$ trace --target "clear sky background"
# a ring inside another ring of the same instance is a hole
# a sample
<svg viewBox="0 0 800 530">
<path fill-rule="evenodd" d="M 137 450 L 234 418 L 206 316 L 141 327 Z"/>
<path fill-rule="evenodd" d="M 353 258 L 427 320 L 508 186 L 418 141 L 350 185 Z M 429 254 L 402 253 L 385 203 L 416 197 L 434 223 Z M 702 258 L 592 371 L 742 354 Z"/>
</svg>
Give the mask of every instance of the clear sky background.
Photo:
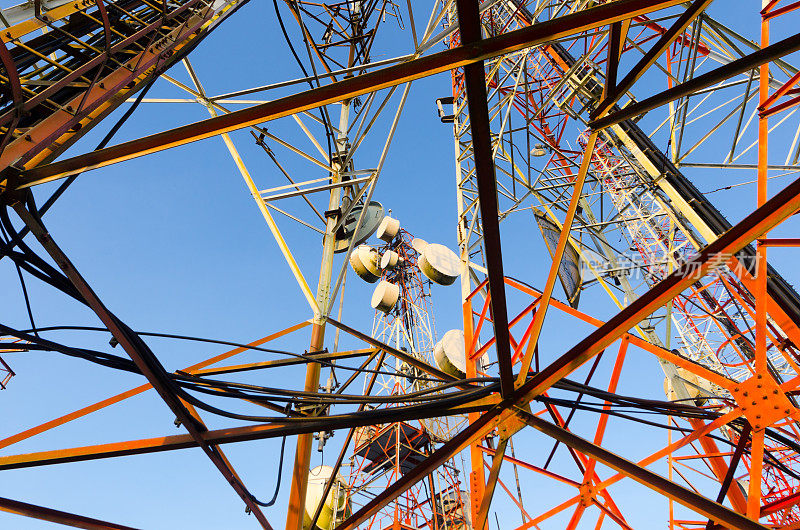
<svg viewBox="0 0 800 530">
<path fill-rule="evenodd" d="M 107 305 L 134 329 L 248 342 L 310 318 L 306 304 L 221 139 L 215 138 L 83 174 L 45 218 L 49 230 Z M 254 517 L 245 515 L 242 502 L 199 449 L 2 472 L 0 479 L 1 496 L 148 529 L 203 528 L 256 528 Z M 413 235 L 456 248 L 456 205 L 452 128 L 439 122 L 434 99 L 452 93 L 449 73 L 415 81 L 375 195 Z M 52 353 L 36 352 L 4 356 L 18 374 L 0 396 L 0 438 L 141 384 L 144 379 Z M 223 24 L 190 57 L 209 95 L 300 77 L 276 23 L 271 2 L 255 0 Z M 152 391 L 1 451 L 3 455 L 182 433 L 166 405 Z M 506 273 L 542 287 L 549 265 L 548 254 L 529 212 L 515 213 L 502 225 Z M 267 440 L 223 447 L 248 487 L 261 500 L 270 498 L 275 486 L 280 440 Z M 208 112 L 199 104 L 144 103 L 116 136 L 114 143 L 207 118 Z M 100 325 L 92 313 L 41 283 L 27 281 L 37 325 Z M 667 515 L 667 503 L 643 488 L 624 480 L 612 492 L 634 528 L 664 528 Z M 663 375 L 652 357 L 631 349 L 619 392 L 660 399 Z M 611 420 L 607 444 L 632 459 L 667 444 L 664 431 L 650 431 Z M 321 250 L 320 235 L 279 216 L 280 225 L 313 289 L 316 284 Z M 227 350 L 223 347 L 161 339 L 146 340 L 169 370 L 179 369 Z M 521 469 L 522 491 L 528 511 L 539 513 L 574 494 L 574 490 Z M 541 343 L 544 357 L 553 359 L 590 331 L 589 327 L 555 313 L 550 315 Z M 0 321 L 18 329 L 29 326 L 15 272 L 6 259 L 0 263 L 3 303 L 0 307 Z M 263 188 L 286 183 L 247 131 L 232 135 L 258 185 Z M 374 314 L 368 302 L 373 287 L 350 277 L 346 287 L 343 319 L 356 329 L 369 332 Z M 462 326 L 458 285 L 448 288 L 433 286 L 437 335 Z M 733 222 L 756 202 L 752 185 L 710 195 Z M 755 171 L 687 171 L 702 191 L 755 179 Z M 376 61 L 411 51 L 411 40 L 390 21 L 371 58 Z M 356 161 L 359 168 L 375 167 L 399 91 Z M 515 438 L 517 455 L 541 466 L 552 442 L 529 432 Z M 295 388 L 302 387 L 302 368 L 252 374 L 238 380 Z M 60 341 L 109 351 L 108 335 L 65 332 L 48 335 Z M 323 177 L 322 171 L 273 145 L 285 165 L 300 180 Z M 756 11 L 728 14 L 716 3 L 711 13 L 754 37 Z M 615 311 L 607 297 L 597 290 L 584 293 L 581 309 L 604 319 Z M 275 528 L 283 526 L 289 490 L 289 472 L 285 469 L 277 505 L 263 510 Z M 310 150 L 314 149 L 289 119 L 267 124 L 270 130 Z M 122 112 L 122 108 L 85 137 L 69 153 L 90 151 Z M 495 506 L 503 529 L 519 524 L 519 514 L 502 491 Z M 0 528 L 27 529 L 53 528 L 48 524 L 0 512 Z M 295 352 L 307 350 L 310 336 L 307 328 L 270 345 Z M 774 256 L 786 278 L 796 283 L 799 277 L 789 250 L 776 250 Z M 311 463 L 333 462 L 345 435 L 337 433 L 322 455 L 314 451 Z M 160 80 L 147 97 L 184 98 L 186 93 Z M 614 360 L 610 352 L 600 365 L 596 381 L 606 382 Z M 429 2 L 414 4 L 418 27 L 428 18 Z M 205 416 L 210 429 L 241 424 L 237 421 Z M 697 157 L 720 161 L 713 149 L 729 142 L 722 138 Z M 235 357 L 236 363 L 275 358 L 258 352 Z M 557 469 L 573 471 L 567 452 L 558 452 Z M 509 295 L 510 313 L 529 303 L 524 297 Z M 179 64 L 169 74 L 188 84 L 190 79 Z M 264 99 L 298 91 L 299 87 L 247 98 Z M 294 438 L 287 440 L 286 468 L 291 468 Z M 576 420 L 576 430 L 590 428 L 595 417 Z M 797 236 L 797 220 L 780 232 L 782 236 Z M 649 133 L 661 119 L 647 118 L 641 125 Z M 290 207 L 310 219 L 299 198 Z M 42 186 L 35 194 L 41 203 L 52 187 Z M 293 18 L 283 12 L 291 33 L 296 35 Z M 564 528 L 561 519 L 541 528 Z M 511 487 L 514 478 L 506 468 L 503 477 Z M 343 338 L 340 348 L 358 345 Z M 708 126 L 699 124 L 695 134 L 702 135 Z M 771 192 L 791 180 L 781 178 Z M 795 115 L 786 127 L 797 128 Z M 585 521 L 593 529 L 596 518 Z"/>
</svg>

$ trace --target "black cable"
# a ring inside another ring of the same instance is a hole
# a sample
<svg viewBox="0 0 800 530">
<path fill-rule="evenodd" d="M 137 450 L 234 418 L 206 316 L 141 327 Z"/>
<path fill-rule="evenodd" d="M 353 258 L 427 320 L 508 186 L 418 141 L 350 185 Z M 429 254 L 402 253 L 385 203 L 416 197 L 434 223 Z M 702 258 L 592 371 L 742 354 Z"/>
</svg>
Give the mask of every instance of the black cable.
<svg viewBox="0 0 800 530">
<path fill-rule="evenodd" d="M 63 273 L 52 266 L 37 254 L 24 242 L 22 234 L 17 232 L 12 223 L 8 214 L 7 206 L 3 205 L 0 209 L 0 222 L 7 232 L 10 242 L 4 253 L 10 255 L 14 246 L 18 247 L 24 260 L 41 271 L 40 275 L 33 273 L 30 268 L 22 267 L 24 268 L 47 283 L 60 290 L 69 296 L 83 303 L 86 303 L 82 296 Z"/>
<path fill-rule="evenodd" d="M 13 260 L 14 264 L 20 283 L 31 327 L 35 336 L 39 337 L 36 326 L 26 285 L 19 263 Z M 2 224 L 0 224 L 0 233 L 2 233 L 5 246 L 8 247 L 9 243 L 8 237 Z"/>
<path fill-rule="evenodd" d="M 19 331 L 0 323 L 0 332 L 5 335 L 9 335 L 29 342 L 36 346 L 34 349 L 43 349 L 60 353 L 70 356 L 84 359 L 105 366 L 137 374 L 141 373 L 134 363 L 129 359 L 98 351 L 79 348 L 70 347 L 32 335 Z"/>
<path fill-rule="evenodd" d="M 346 396 L 341 399 L 335 399 L 340 396 L 336 394 L 296 395 L 298 392 L 286 390 L 286 391 L 267 394 L 267 396 L 249 394 L 241 390 L 239 385 L 234 384 L 210 385 L 204 385 L 189 381 L 184 381 L 176 378 L 178 384 L 187 389 L 221 397 L 235 397 L 253 401 L 267 402 L 272 401 L 279 401 L 312 406 L 339 404 L 361 404 L 384 403 L 394 404 L 400 402 L 404 403 L 417 402 L 425 403 L 435 401 L 439 401 L 444 397 L 450 397 L 467 394 L 479 389 L 470 389 L 447 393 L 443 395 L 436 395 L 428 397 L 408 397 L 404 395 L 382 396 Z"/>
<path fill-rule="evenodd" d="M 274 417 L 254 416 L 234 413 L 223 410 L 199 400 L 187 392 L 183 388 L 179 388 L 180 395 L 192 404 L 204 410 L 221 416 L 245 421 L 283 423 L 299 423 L 311 421 L 332 422 L 340 421 L 344 419 L 352 420 L 366 417 L 372 419 L 380 420 L 386 413 L 386 409 L 380 409 L 344 414 L 313 417 Z M 434 415 L 441 415 L 448 407 L 462 404 L 488 395 L 498 390 L 500 384 L 494 384 L 453 397 L 446 397 L 432 403 L 393 407 L 391 411 L 429 411 Z"/>
<path fill-rule="evenodd" d="M 315 359 L 306 355 L 288 351 L 266 348 L 228 341 L 190 336 L 151 332 L 135 331 L 138 335 L 208 343 L 244 348 L 251 350 L 286 355 L 330 367 L 335 367 L 350 371 L 357 371 L 365 373 L 374 373 L 380 375 L 395 376 L 400 375 L 414 381 L 435 382 L 440 383 L 443 379 L 387 371 L 356 368 L 334 363 L 325 359 Z M 37 328 L 39 332 L 71 330 L 76 331 L 93 331 L 110 333 L 107 328 L 90 326 L 50 326 Z M 23 330 L 28 333 L 34 330 Z"/>
<path fill-rule="evenodd" d="M 270 507 L 274 505 L 277 499 L 279 493 L 282 480 L 282 471 L 286 439 L 285 435 L 282 440 L 279 458 L 279 464 L 277 474 L 276 485 L 274 493 L 270 501 L 266 502 L 259 501 L 251 492 L 250 495 L 251 500 L 256 504 L 262 507 Z"/>
<path fill-rule="evenodd" d="M 276 0 L 273 0 L 273 4 L 275 13 L 284 38 L 295 60 L 306 78 L 310 77 L 295 49 L 289 36 L 285 26 Z M 331 139 L 333 135 L 325 115 L 322 108 L 319 108 L 320 118 L 325 128 L 328 151 L 329 161 L 332 159 L 332 150 Z M 308 79 L 308 83 L 312 89 L 316 88 L 312 82 Z M 317 87 L 320 86 L 319 79 L 315 72 L 315 78 L 317 82 Z M 303 37 L 305 41 L 305 33 Z"/>
<path fill-rule="evenodd" d="M 279 394 L 297 397 L 320 398 L 325 397 L 329 399 L 364 399 L 366 396 L 347 394 L 322 394 L 315 392 L 303 391 L 261 386 L 210 379 L 190 374 L 179 373 L 173 377 L 177 380 L 214 387 L 226 387 L 259 392 L 266 394 Z M 491 381 L 487 378 L 473 378 L 445 382 L 437 386 L 402 394 L 403 400 L 411 400 L 429 395 L 451 387 L 468 383 Z M 371 396 L 374 400 L 392 403 L 397 401 L 398 396 Z M 476 390 L 484 387 L 472 387 L 465 390 Z"/>
</svg>

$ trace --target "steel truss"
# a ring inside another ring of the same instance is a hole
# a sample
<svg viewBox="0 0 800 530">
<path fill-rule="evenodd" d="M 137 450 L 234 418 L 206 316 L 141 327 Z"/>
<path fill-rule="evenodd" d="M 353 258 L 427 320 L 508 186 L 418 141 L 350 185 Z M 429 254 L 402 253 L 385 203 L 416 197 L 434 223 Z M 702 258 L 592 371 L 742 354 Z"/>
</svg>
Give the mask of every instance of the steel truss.
<svg viewBox="0 0 800 530">
<path fill-rule="evenodd" d="M 1 332 L 34 347 L 56 350 L 145 375 L 148 383 L 1 440 L 0 449 L 154 388 L 188 433 L 36 453 L 0 456 L 0 470 L 201 447 L 265 529 L 272 527 L 220 448 L 221 444 L 298 435 L 286 529 L 301 529 L 313 433 L 349 430 L 336 469 L 358 428 L 450 416 L 470 418 L 467 426 L 432 446 L 400 473 L 398 464 L 385 486 L 336 528 L 375 524 L 386 507 L 401 497 L 426 515 L 416 522 L 439 528 L 432 486 L 426 500 L 425 479 L 448 473 L 448 462 L 465 450 L 471 462 L 469 508 L 472 526 L 484 529 L 498 484 L 520 510 L 523 528 L 532 528 L 570 509 L 569 529 L 595 508 L 599 522 L 629 528 L 623 503 L 610 486 L 628 477 L 670 501 L 670 527 L 792 528 L 800 519 L 800 474 L 796 398 L 800 377 L 800 297 L 767 262 L 769 246 L 797 247 L 799 239 L 770 237 L 770 232 L 800 210 L 800 179 L 768 197 L 769 170 L 794 170 L 800 153 L 800 129 L 790 129 L 799 75 L 790 55 L 800 49 L 798 34 L 770 43 L 769 26 L 791 16 L 796 3 L 768 1 L 761 12 L 761 43 L 753 44 L 711 17 L 711 0 L 582 2 L 456 1 L 437 3 L 424 32 L 417 33 L 410 1 L 406 10 L 414 49 L 408 55 L 377 64 L 369 60 L 379 27 L 387 17 L 401 18 L 401 9 L 391 2 L 286 3 L 303 37 L 312 70 L 301 81 L 313 88 L 230 112 L 241 96 L 276 89 L 272 85 L 216 96 L 208 95 L 185 55 L 241 2 L 105 2 L 100 0 L 43 9 L 40 1 L 5 31 L 0 49 L 6 89 L 0 102 L 0 199 L 25 225 L 2 242 L 2 256 L 93 309 L 130 359 L 77 350 L 4 326 Z M 64 179 L 65 186 L 81 173 L 213 136 L 221 135 L 311 309 L 311 319 L 178 372 L 168 374 L 145 342 L 104 305 L 47 231 L 38 208 L 30 193 L 38 184 Z M 453 124 L 467 380 L 462 382 L 438 370 L 425 358 L 363 333 L 331 316 L 346 268 L 333 268 L 337 232 L 359 201 L 369 203 L 413 80 L 451 70 L 453 112 L 441 116 Z M 55 162 L 87 130 L 180 59 L 194 86 L 164 76 L 209 109 L 210 119 Z M 500 223 L 535 207 L 561 230 L 542 290 L 505 274 Z M 733 225 L 683 175 L 682 168 L 755 168 L 757 206 Z M 606 428 L 621 406 L 660 414 L 671 427 L 668 444 L 634 460 L 610 449 Z M 579 286 L 588 293 L 604 290 L 619 310 L 602 321 L 556 299 L 554 290 L 566 246 L 576 248 L 590 277 Z M 663 370 L 672 401 L 644 399 L 616 393 L 632 351 L 654 355 Z M 314 293 L 273 217 L 275 211 L 324 236 L 318 288 Z M 574 495 L 542 513 L 505 485 L 500 473 L 511 464 L 515 474 L 530 472 L 575 487 Z M 382 368 L 395 377 L 384 357 L 394 357 L 428 379 L 432 395 L 386 407 L 374 387 Z M 247 426 L 208 430 L 199 411 L 221 413 L 195 397 L 204 390 L 262 406 L 278 416 L 251 417 Z M 307 367 L 303 390 L 248 388 L 208 377 L 299 364 Z M 290 184 L 263 188 L 254 181 L 228 133 L 246 128 Z M 227 366 L 212 365 L 307 327 L 312 328 L 309 351 L 278 360 Z M 595 328 L 571 348 L 549 353 L 541 339 L 557 313 Z M 91 528 L 127 527 L 7 499 L 0 510 Z M 556 442 L 545 463 L 506 453 L 519 431 L 540 433 Z M 358 149 L 386 107 L 396 110 L 376 161 Z M 266 129 L 263 123 L 290 117 L 314 146 L 309 152 Z M 321 369 L 342 370 L 348 358 L 359 363 L 338 391 L 319 391 Z M 324 176 L 299 181 L 285 169 L 281 155 L 299 156 Z M 489 351 L 500 377 L 480 379 L 475 362 Z M 22 239 L 29 230 L 57 265 L 33 255 Z M 722 136 L 731 142 L 726 154 L 710 160 L 704 156 Z M 607 383 L 597 384 L 600 360 L 616 355 Z M 596 415 L 588 439 L 577 434 L 587 423 L 573 418 L 588 411 Z M 566 446 L 568 464 L 549 469 L 559 444 Z M 310 209 L 292 213 L 282 202 L 300 197 Z M 363 347 L 339 351 L 339 331 Z M 360 376 L 366 377 L 362 395 L 343 392 Z M 326 350 L 326 324 L 336 327 L 335 347 Z M 768 142 L 780 151 L 782 165 L 769 164 Z M 667 459 L 667 479 L 647 467 Z M 440 41 L 447 50 L 429 52 Z M 6 212 L 3 227 L 14 228 Z"/>
</svg>

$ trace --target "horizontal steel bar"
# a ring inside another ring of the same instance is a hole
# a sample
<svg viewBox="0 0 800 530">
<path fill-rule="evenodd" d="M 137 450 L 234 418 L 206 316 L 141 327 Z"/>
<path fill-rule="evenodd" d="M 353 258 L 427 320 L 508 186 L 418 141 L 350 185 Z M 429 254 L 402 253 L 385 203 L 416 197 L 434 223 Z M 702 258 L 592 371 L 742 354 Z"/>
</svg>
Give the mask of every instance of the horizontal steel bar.
<svg viewBox="0 0 800 530">
<path fill-rule="evenodd" d="M 197 444 L 190 434 L 175 435 L 96 445 L 0 457 L 0 470 L 23 468 L 159 452 L 197 447 Z M 340 416 L 329 416 L 325 419 L 291 420 L 291 423 L 269 423 L 206 431 L 202 433 L 203 443 L 216 445 L 311 433 L 328 430 L 348 429 L 357 426 L 376 424 L 376 416 L 373 412 Z M 386 423 L 436 417 L 457 415 L 488 410 L 496 405 L 498 399 L 487 397 L 454 407 L 435 410 L 428 408 L 423 410 L 391 408 L 385 409 L 379 417 L 379 422 Z"/>
<path fill-rule="evenodd" d="M 617 0 L 617 1 L 542 22 L 508 33 L 434 54 L 252 107 L 173 129 L 25 171 L 21 174 L 17 185 L 23 188 L 62 178 L 93 169 L 200 140 L 340 101 L 464 66 L 469 64 L 604 26 L 608 24 L 680 4 L 683 0 Z"/>
<path fill-rule="evenodd" d="M 282 199 L 308 194 L 332 189 L 360 183 L 367 181 L 372 177 L 363 177 L 361 178 L 329 184 L 306 189 L 304 190 L 298 190 L 262 198 L 265 202 L 269 202 Z"/>
</svg>

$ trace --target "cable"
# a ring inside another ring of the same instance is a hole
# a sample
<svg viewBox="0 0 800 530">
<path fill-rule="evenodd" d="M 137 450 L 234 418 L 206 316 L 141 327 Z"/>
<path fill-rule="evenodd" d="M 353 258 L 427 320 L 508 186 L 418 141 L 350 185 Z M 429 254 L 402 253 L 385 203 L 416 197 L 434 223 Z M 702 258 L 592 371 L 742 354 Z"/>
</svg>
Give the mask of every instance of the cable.
<svg viewBox="0 0 800 530">
<path fill-rule="evenodd" d="M 266 502 L 259 501 L 255 496 L 250 493 L 251 500 L 256 504 L 262 507 L 270 507 L 274 505 L 277 499 L 279 493 L 282 480 L 282 472 L 286 439 L 285 435 L 282 440 L 277 475 L 275 491 L 270 501 Z"/>
<path fill-rule="evenodd" d="M 386 409 L 375 409 L 367 411 L 344 414 L 313 417 L 268 417 L 239 414 L 226 411 L 213 406 L 199 400 L 180 387 L 179 392 L 182 397 L 194 405 L 206 411 L 222 416 L 240 420 L 260 422 L 285 423 L 299 423 L 312 421 L 325 423 L 346 420 L 351 421 L 362 418 L 375 418 L 380 422 L 385 421 Z M 455 406 L 487 396 L 499 388 L 499 383 L 494 384 L 452 397 L 446 397 L 431 403 L 394 407 L 389 410 L 397 412 L 429 411 L 434 415 L 442 415 L 448 407 Z"/>
<path fill-rule="evenodd" d="M 285 26 L 276 0 L 273 0 L 273 5 L 276 16 L 284 38 L 291 52 L 302 72 L 306 78 L 310 77 L 298 55 L 292 43 Z M 332 158 L 332 150 L 331 139 L 333 135 L 325 115 L 322 106 L 319 110 L 321 120 L 325 128 L 328 151 L 328 156 L 329 162 Z M 320 85 L 318 76 L 315 71 L 314 76 L 318 88 Z M 312 89 L 316 88 L 310 80 L 307 81 Z M 305 41 L 305 33 L 303 37 Z"/>
<path fill-rule="evenodd" d="M 14 264 L 20 283 L 29 319 L 34 335 L 38 337 L 38 333 L 36 330 L 36 326 L 26 285 L 19 263 L 13 260 Z M 2 234 L 6 248 L 9 244 L 8 236 L 2 224 L 0 224 L 0 232 Z"/>
<path fill-rule="evenodd" d="M 29 342 L 36 346 L 34 349 L 43 349 L 60 353 L 70 356 L 84 359 L 105 366 L 137 374 L 141 373 L 134 363 L 129 359 L 97 351 L 70 347 L 32 335 L 24 333 L 7 326 L 0 324 L 0 332 L 5 335 L 9 335 Z"/>
<path fill-rule="evenodd" d="M 397 372 L 390 372 L 378 370 L 356 368 L 338 364 L 325 359 L 315 359 L 306 355 L 283 350 L 272 349 L 229 341 L 181 335 L 152 332 L 136 331 L 138 335 L 208 343 L 224 345 L 269 353 L 281 354 L 330 367 L 335 367 L 350 371 L 357 371 L 365 373 L 375 373 L 379 375 L 395 376 L 399 375 L 415 381 L 436 382 L 444 381 L 438 378 L 419 376 Z M 83 326 L 50 326 L 38 328 L 38 332 L 59 331 L 69 330 L 76 331 L 93 331 L 111 333 L 108 329 L 103 327 Z M 28 333 L 34 330 L 23 330 Z"/>
</svg>

